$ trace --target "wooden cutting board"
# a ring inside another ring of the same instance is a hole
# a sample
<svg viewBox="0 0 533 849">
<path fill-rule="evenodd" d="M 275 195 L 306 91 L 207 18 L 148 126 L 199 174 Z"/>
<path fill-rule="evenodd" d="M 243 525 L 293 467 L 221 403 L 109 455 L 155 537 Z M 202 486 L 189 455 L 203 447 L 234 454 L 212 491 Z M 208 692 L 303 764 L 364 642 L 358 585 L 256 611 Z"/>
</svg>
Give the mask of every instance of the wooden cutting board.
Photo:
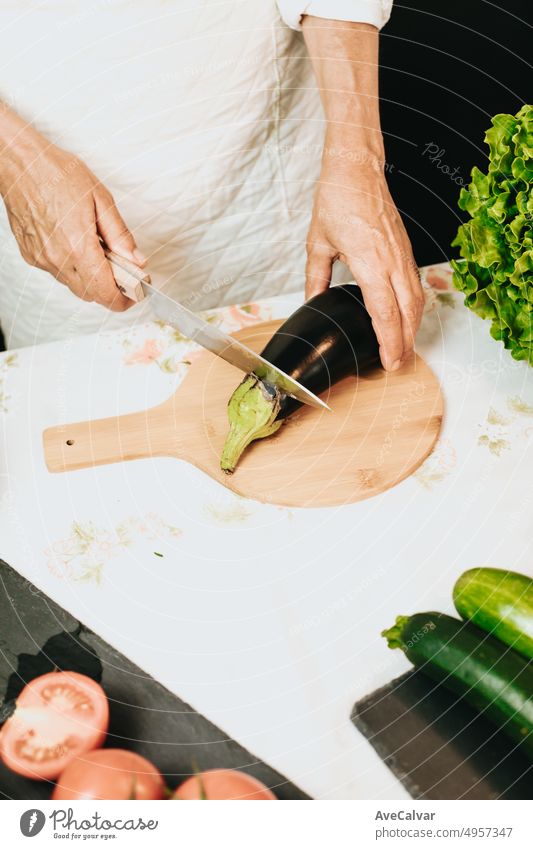
<svg viewBox="0 0 533 849">
<path fill-rule="evenodd" d="M 358 501 L 389 489 L 415 471 L 430 453 L 439 435 L 443 412 L 443 401 L 438 381 L 423 359 L 416 355 L 397 372 L 387 373 L 380 368 L 363 377 L 343 379 L 325 397 L 333 412 L 304 407 L 297 411 L 273 437 L 255 442 L 246 451 L 233 475 L 223 474 L 218 464 L 227 428 L 227 401 L 242 377 L 240 371 L 208 352 L 202 352 L 192 363 L 186 377 L 169 399 L 153 408 L 126 415 L 47 428 L 43 435 L 46 464 L 50 472 L 68 471 L 96 465 L 150 457 L 171 456 L 188 461 L 236 493 L 260 501 L 295 507 L 333 506 Z M 240 331 L 234 335 L 259 352 L 282 322 L 270 321 Z"/>
</svg>

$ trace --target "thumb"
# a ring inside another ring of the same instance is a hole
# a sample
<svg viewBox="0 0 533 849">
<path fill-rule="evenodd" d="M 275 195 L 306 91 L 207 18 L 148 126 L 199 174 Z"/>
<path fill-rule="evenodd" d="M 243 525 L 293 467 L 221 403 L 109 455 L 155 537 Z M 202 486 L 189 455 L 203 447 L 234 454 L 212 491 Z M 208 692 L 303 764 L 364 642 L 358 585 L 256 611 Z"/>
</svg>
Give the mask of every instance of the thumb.
<svg viewBox="0 0 533 849">
<path fill-rule="evenodd" d="M 325 290 L 329 287 L 331 280 L 333 257 L 326 247 L 313 242 L 308 247 L 308 251 L 306 267 L 306 278 L 305 295 L 307 299 Z"/>
<path fill-rule="evenodd" d="M 98 232 L 108 248 L 120 256 L 133 262 L 137 265 L 142 266 L 146 263 L 146 257 L 140 252 L 132 235 L 120 214 L 111 195 L 105 190 L 96 190 L 94 195 L 96 222 Z"/>
</svg>

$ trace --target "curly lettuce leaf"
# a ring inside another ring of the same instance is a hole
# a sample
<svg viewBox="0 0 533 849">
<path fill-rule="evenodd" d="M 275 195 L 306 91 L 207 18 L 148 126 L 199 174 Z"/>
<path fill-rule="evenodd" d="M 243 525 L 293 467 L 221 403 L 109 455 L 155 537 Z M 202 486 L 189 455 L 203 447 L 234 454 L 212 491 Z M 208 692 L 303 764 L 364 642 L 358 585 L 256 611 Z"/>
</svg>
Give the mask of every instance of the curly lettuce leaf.
<svg viewBox="0 0 533 849">
<path fill-rule="evenodd" d="M 490 320 L 492 338 L 502 341 L 515 359 L 528 361 L 533 366 L 533 106 L 526 103 L 515 116 L 503 114 L 495 115 L 485 137 L 490 152 L 487 174 L 476 167 L 472 168 L 470 185 L 461 189 L 458 206 L 469 214 L 470 220 L 461 225 L 452 246 L 458 247 L 462 259 L 452 261 L 454 286 L 465 294 L 465 304 L 482 318 Z"/>
</svg>

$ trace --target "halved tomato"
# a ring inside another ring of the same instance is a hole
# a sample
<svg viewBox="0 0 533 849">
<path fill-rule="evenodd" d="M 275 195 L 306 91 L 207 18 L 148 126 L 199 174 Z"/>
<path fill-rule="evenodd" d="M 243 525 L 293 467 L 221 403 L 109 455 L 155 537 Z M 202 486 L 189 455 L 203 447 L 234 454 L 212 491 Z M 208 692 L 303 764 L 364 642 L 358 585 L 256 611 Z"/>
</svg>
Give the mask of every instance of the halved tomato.
<svg viewBox="0 0 533 849">
<path fill-rule="evenodd" d="M 151 762 L 136 753 L 120 749 L 99 749 L 80 756 L 71 761 L 59 778 L 51 798 L 55 800 L 156 800 L 163 799 L 165 795 L 165 786 L 161 774 Z"/>
<path fill-rule="evenodd" d="M 172 799 L 187 800 L 276 800 L 275 795 L 262 783 L 258 779 L 239 771 L 228 769 L 213 769 L 194 775 L 183 782 L 172 795 Z"/>
<path fill-rule="evenodd" d="M 98 683 L 86 676 L 72 671 L 47 673 L 34 679 L 26 685 L 17 699 L 15 712 L 4 724 L 0 732 L 0 757 L 7 767 L 24 776 L 36 779 L 54 779 L 59 775 L 71 759 L 77 755 L 102 745 L 108 728 L 109 714 L 108 702 L 105 693 Z"/>
</svg>

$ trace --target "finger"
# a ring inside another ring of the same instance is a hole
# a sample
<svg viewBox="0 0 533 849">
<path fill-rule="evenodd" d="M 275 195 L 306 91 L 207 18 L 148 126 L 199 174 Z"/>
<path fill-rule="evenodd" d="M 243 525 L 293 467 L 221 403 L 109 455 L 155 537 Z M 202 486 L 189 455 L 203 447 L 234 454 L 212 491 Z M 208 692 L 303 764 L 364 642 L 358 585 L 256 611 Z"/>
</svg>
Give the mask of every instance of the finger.
<svg viewBox="0 0 533 849">
<path fill-rule="evenodd" d="M 331 249 L 317 242 L 308 243 L 307 250 L 305 297 L 308 299 L 325 290 L 330 286 L 333 260 Z"/>
<path fill-rule="evenodd" d="M 373 326 L 380 346 L 380 356 L 383 367 L 387 370 L 395 370 L 400 367 L 404 349 L 401 315 L 393 288 L 388 279 L 384 279 L 372 273 L 366 268 L 361 269 L 361 264 L 356 261 L 348 261 L 349 267 L 361 289 L 367 311 L 371 317 Z"/>
<path fill-rule="evenodd" d="M 138 265 L 143 266 L 146 262 L 146 257 L 140 252 L 132 235 L 117 208 L 112 197 L 107 191 L 101 189 L 95 191 L 94 196 L 96 221 L 98 231 L 108 248 L 123 257 L 132 261 Z"/>
<path fill-rule="evenodd" d="M 98 240 L 95 236 L 94 240 L 85 243 L 83 251 L 83 263 L 76 269 L 84 299 L 94 301 L 115 312 L 121 312 L 132 306 L 134 302 L 124 296 L 117 286 L 111 267 Z"/>
<path fill-rule="evenodd" d="M 404 270 L 404 272 L 394 271 L 391 277 L 391 283 L 395 294 L 401 317 L 403 344 L 403 360 L 414 350 L 415 338 L 422 316 L 424 304 L 424 297 L 422 288 L 418 277 L 415 273 Z"/>
</svg>

